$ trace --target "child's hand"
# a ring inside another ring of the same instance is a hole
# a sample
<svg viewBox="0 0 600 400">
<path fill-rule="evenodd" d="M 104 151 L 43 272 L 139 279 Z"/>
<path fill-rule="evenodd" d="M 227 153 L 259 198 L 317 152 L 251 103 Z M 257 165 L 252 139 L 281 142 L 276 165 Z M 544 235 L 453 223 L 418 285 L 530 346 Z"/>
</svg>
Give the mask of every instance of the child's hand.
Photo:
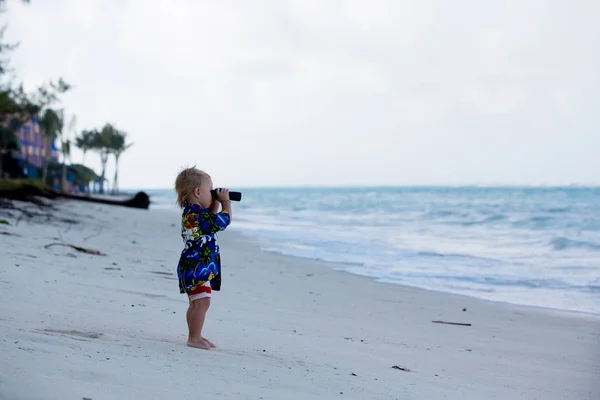
<svg viewBox="0 0 600 400">
<path fill-rule="evenodd" d="M 231 219 L 232 213 L 232 208 L 231 201 L 229 198 L 229 189 L 219 188 L 221 189 L 217 189 L 217 200 L 221 203 L 222 207 L 222 212 L 225 212 L 229 214 Z"/>
<path fill-rule="evenodd" d="M 224 188 L 221 188 L 217 189 L 217 197 L 219 202 L 222 203 L 226 202 L 230 202 L 229 195 L 229 189 Z"/>
</svg>

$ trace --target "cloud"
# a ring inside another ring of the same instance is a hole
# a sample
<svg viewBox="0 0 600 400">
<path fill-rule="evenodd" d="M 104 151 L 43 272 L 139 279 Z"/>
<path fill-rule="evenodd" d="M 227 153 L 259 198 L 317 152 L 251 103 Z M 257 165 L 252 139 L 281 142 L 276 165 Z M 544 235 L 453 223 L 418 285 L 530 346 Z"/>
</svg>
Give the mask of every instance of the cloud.
<svg viewBox="0 0 600 400">
<path fill-rule="evenodd" d="M 121 183 L 128 187 L 169 187 L 180 165 L 198 163 L 229 184 L 242 185 L 345 184 L 600 183 L 595 171 L 600 171 L 598 126 L 600 52 L 597 42 L 600 30 L 593 17 L 600 14 L 600 5 L 592 0 L 570 3 L 548 0 L 486 2 L 464 1 L 314 1 L 159 1 L 125 0 L 107 7 L 90 0 L 61 0 L 51 3 L 34 1 L 29 7 L 11 5 L 9 34 L 23 43 L 14 58 L 21 77 L 31 85 L 62 74 L 78 87 L 64 99 L 68 108 L 77 114 L 81 129 L 111 121 L 129 132 L 136 145 L 123 157 Z"/>
</svg>

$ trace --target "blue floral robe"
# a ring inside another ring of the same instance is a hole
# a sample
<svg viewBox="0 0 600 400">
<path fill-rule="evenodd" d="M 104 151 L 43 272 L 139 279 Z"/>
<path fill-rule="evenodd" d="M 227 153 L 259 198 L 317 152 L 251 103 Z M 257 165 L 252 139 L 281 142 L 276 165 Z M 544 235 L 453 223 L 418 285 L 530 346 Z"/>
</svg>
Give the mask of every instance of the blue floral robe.
<svg viewBox="0 0 600 400">
<path fill-rule="evenodd" d="M 213 290 L 220 290 L 221 274 L 221 263 L 217 236 L 217 232 L 224 230 L 231 223 L 229 212 L 223 211 L 216 214 L 195 204 L 186 204 L 183 209 L 181 233 L 185 246 L 181 254 L 177 269 L 178 274 L 180 293 L 185 293 L 193 290 L 209 280 Z"/>
</svg>

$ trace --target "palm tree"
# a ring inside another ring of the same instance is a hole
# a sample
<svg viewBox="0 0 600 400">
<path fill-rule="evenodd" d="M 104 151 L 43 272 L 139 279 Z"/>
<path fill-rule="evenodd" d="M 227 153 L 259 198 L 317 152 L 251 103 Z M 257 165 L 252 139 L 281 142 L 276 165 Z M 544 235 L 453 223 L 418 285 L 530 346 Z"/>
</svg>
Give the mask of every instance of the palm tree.
<svg viewBox="0 0 600 400">
<path fill-rule="evenodd" d="M 118 187 L 118 177 L 119 159 L 123 152 L 133 145 L 133 143 L 126 143 L 127 133 L 123 131 L 116 130 L 112 138 L 110 145 L 110 151 L 115 158 L 115 174 L 114 176 L 112 193 L 117 194 L 119 190 Z"/>
<path fill-rule="evenodd" d="M 103 194 L 104 192 L 104 187 L 106 167 L 108 157 L 111 152 L 111 144 L 115 135 L 116 129 L 112 125 L 107 123 L 102 129 L 101 131 L 94 131 L 93 135 L 92 144 L 92 149 L 99 153 L 101 160 L 102 168 L 100 186 L 100 193 Z"/>
<path fill-rule="evenodd" d="M 48 145 L 46 149 L 48 154 L 48 158 L 46 162 L 48 162 L 49 156 L 52 148 L 51 144 L 53 144 L 56 137 L 60 139 L 61 151 L 62 153 L 63 145 L 64 127 L 64 123 L 65 117 L 63 108 L 55 111 L 57 117 L 56 122 L 56 136 L 48 139 Z M 62 190 L 62 182 L 60 186 Z M 66 175 L 66 169 L 65 171 L 65 177 Z"/>
<path fill-rule="evenodd" d="M 83 157 L 82 164 L 85 164 L 85 159 L 87 151 L 92 150 L 92 146 L 94 131 L 83 130 L 80 135 L 75 137 L 75 141 L 74 142 L 76 147 L 83 151 Z"/>
<path fill-rule="evenodd" d="M 56 136 L 62 132 L 64 123 L 64 118 L 62 110 L 57 111 L 47 108 L 39 121 L 39 125 L 45 135 L 44 158 L 45 157 L 42 178 L 43 182 L 46 183 L 47 179 L 48 165 L 50 154 L 51 146 Z"/>
<path fill-rule="evenodd" d="M 76 122 L 76 117 L 77 116 L 73 115 L 70 121 L 66 136 L 61 129 L 61 150 L 63 157 L 62 170 L 61 183 L 61 187 L 62 191 L 67 191 L 67 159 L 70 159 L 71 142 L 69 133 L 73 133 Z"/>
</svg>

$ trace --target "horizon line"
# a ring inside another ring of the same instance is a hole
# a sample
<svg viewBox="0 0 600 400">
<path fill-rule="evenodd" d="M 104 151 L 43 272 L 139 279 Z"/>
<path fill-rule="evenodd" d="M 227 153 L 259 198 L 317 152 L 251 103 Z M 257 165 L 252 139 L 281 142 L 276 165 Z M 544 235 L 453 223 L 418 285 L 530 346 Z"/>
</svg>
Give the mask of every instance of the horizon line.
<svg viewBox="0 0 600 400">
<path fill-rule="evenodd" d="M 429 188 L 444 189 L 451 188 L 458 189 L 462 188 L 519 189 L 600 189 L 600 184 L 565 184 L 561 185 L 553 184 L 463 184 L 452 185 L 432 184 L 409 184 L 387 185 L 383 184 L 377 185 L 347 185 L 325 184 L 323 185 L 258 185 L 254 186 L 244 185 L 229 186 L 230 190 L 241 189 L 368 189 L 421 188 L 425 189 Z M 146 190 L 174 190 L 167 187 L 161 188 L 142 188 L 127 187 L 120 190 L 123 191 Z"/>
</svg>

